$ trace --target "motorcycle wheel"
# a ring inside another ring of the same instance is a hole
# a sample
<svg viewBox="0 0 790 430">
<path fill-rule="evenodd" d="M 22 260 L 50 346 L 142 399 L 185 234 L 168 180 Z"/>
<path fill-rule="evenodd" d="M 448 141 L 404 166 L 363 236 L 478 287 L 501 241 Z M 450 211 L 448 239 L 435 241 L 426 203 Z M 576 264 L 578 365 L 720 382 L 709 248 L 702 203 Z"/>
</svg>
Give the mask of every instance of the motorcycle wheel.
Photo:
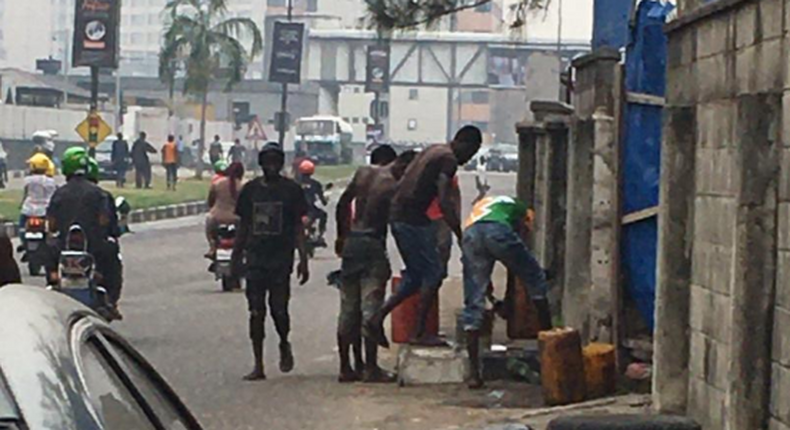
<svg viewBox="0 0 790 430">
<path fill-rule="evenodd" d="M 228 292 L 233 291 L 241 288 L 239 280 L 231 277 L 224 276 L 221 280 L 222 288 L 222 292 Z"/>
</svg>

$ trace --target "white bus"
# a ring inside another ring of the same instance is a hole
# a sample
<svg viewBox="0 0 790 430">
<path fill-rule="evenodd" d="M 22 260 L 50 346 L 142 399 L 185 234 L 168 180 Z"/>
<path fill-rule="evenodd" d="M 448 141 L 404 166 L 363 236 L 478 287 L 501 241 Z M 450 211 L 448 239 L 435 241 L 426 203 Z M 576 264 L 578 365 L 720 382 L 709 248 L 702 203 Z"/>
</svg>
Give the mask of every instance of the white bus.
<svg viewBox="0 0 790 430">
<path fill-rule="evenodd" d="M 327 116 L 315 116 L 298 119 L 296 123 L 296 137 L 295 144 L 297 152 L 301 151 L 320 164 L 346 164 L 351 163 L 353 157 L 351 145 L 353 137 L 353 129 L 351 125 L 339 117 Z"/>
</svg>

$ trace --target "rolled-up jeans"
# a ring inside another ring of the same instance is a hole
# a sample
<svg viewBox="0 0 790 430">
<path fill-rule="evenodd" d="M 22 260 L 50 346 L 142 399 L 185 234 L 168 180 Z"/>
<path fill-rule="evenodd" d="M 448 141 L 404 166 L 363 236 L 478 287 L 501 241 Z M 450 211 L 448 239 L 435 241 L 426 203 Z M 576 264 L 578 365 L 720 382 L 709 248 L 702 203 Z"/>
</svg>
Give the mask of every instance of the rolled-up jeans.
<svg viewBox="0 0 790 430">
<path fill-rule="evenodd" d="M 443 270 L 438 250 L 436 226 L 434 224 L 416 225 L 400 222 L 393 222 L 391 226 L 392 234 L 395 239 L 403 261 L 406 267 L 403 273 L 403 277 L 394 298 L 398 300 L 405 299 L 421 291 L 434 290 L 440 287 L 443 279 Z"/>
<path fill-rule="evenodd" d="M 482 324 L 485 310 L 486 293 L 490 282 L 495 263 L 498 261 L 504 264 L 522 283 L 528 289 L 528 293 L 534 300 L 545 299 L 548 288 L 544 270 L 513 228 L 499 222 L 478 222 L 467 229 L 464 234 L 462 248 L 465 304 L 463 314 L 464 330 L 469 331 L 479 330 Z"/>
</svg>

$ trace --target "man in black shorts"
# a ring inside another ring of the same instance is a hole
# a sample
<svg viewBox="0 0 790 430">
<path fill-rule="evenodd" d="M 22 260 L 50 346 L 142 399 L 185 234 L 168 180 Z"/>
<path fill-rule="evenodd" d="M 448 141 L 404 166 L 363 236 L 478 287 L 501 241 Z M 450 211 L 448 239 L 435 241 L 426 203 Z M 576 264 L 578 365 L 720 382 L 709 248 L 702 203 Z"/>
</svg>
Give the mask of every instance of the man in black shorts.
<svg viewBox="0 0 790 430">
<path fill-rule="evenodd" d="M 266 379 L 263 360 L 264 329 L 267 302 L 280 339 L 280 369 L 284 374 L 289 372 L 295 367 L 291 345 L 288 340 L 290 329 L 289 303 L 291 290 L 290 281 L 294 263 L 294 253 L 298 248 L 300 260 L 297 271 L 301 286 L 309 280 L 308 260 L 304 247 L 304 229 L 302 218 L 307 214 L 308 206 L 303 190 L 296 182 L 281 175 L 285 157 L 284 153 L 278 143 L 267 143 L 259 154 L 259 162 L 265 176 L 254 179 L 244 186 L 239 196 L 236 211 L 240 221 L 233 256 L 234 272 L 239 275 L 246 269 L 247 288 L 246 293 L 249 309 L 249 329 L 255 361 L 253 371 L 244 378 L 251 381 Z"/>
</svg>

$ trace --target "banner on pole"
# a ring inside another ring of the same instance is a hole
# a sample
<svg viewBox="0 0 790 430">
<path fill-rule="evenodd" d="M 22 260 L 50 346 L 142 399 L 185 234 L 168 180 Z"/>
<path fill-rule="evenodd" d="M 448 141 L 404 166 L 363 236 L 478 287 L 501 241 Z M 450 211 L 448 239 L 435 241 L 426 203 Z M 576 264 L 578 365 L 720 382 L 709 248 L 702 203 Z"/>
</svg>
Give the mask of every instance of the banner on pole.
<svg viewBox="0 0 790 430">
<path fill-rule="evenodd" d="M 367 56 L 366 92 L 373 92 L 386 93 L 389 89 L 390 67 L 390 47 L 387 45 L 374 45 L 368 47 Z"/>
<path fill-rule="evenodd" d="M 120 0 L 75 0 L 75 19 L 72 63 L 73 67 L 85 66 L 94 67 L 117 68 L 119 56 L 120 12 Z"/>
<path fill-rule="evenodd" d="M 301 80 L 301 69 L 304 33 L 304 24 L 300 23 L 284 22 L 275 22 L 273 36 L 273 42 L 271 63 L 269 81 L 287 84 L 299 84 Z"/>
</svg>

